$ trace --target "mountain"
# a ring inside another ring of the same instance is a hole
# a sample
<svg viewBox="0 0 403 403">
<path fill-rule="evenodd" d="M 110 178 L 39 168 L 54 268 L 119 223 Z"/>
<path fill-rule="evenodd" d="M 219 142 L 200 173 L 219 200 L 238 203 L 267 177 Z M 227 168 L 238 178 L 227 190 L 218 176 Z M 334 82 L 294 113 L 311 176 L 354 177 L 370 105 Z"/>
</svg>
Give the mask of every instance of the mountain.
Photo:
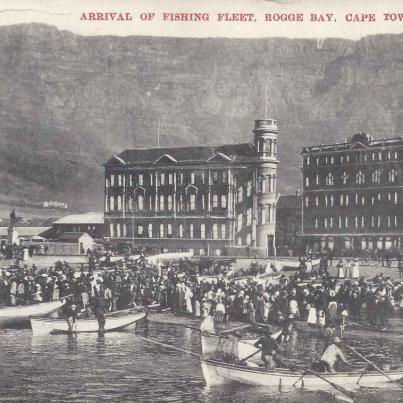
<svg viewBox="0 0 403 403">
<path fill-rule="evenodd" d="M 252 141 L 253 120 L 264 116 L 266 85 L 268 97 L 268 115 L 279 121 L 279 185 L 281 193 L 292 193 L 300 187 L 300 150 L 305 145 L 342 141 L 358 131 L 366 131 L 378 138 L 402 136 L 403 114 L 403 35 L 376 35 L 354 41 L 335 39 L 310 40 L 277 38 L 264 39 L 187 39 L 148 37 L 82 36 L 37 23 L 0 27 L 0 200 L 15 201 L 64 200 L 77 209 L 102 209 L 103 193 L 103 163 L 112 155 L 126 148 L 156 145 L 158 126 L 161 146 Z"/>
</svg>

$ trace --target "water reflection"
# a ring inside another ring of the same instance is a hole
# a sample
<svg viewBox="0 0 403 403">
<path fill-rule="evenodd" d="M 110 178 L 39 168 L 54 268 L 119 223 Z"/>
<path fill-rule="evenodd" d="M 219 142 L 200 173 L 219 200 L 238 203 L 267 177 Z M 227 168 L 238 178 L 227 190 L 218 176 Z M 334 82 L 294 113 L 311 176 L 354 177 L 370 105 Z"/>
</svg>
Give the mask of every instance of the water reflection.
<svg viewBox="0 0 403 403">
<path fill-rule="evenodd" d="M 146 337 L 189 350 L 200 352 L 199 334 L 191 329 L 172 325 L 151 323 L 140 325 L 135 331 L 131 329 L 125 332 L 107 333 L 101 338 L 96 334 L 78 334 L 76 338 L 69 338 L 67 334 L 34 338 L 29 330 L 0 330 L 0 370 L 2 374 L 0 378 L 0 400 L 33 400 L 37 401 L 64 400 L 98 401 L 102 400 L 125 401 L 234 401 L 259 402 L 265 401 L 292 402 L 308 401 L 314 403 L 333 401 L 332 391 L 315 392 L 292 388 L 284 389 L 254 388 L 236 384 L 223 387 L 205 387 L 199 360 L 195 357 L 148 343 L 137 335 Z M 301 333 L 291 334 L 288 342 L 284 344 L 284 356 L 295 357 L 306 362 L 312 352 L 321 352 L 324 345 L 323 340 Z M 390 360 L 399 363 L 402 346 L 379 340 L 366 339 L 361 341 L 353 340 L 346 341 L 370 358 L 381 355 L 383 360 Z M 388 386 L 382 389 L 363 389 L 358 392 L 358 401 L 387 402 L 401 402 L 401 392 Z"/>
</svg>

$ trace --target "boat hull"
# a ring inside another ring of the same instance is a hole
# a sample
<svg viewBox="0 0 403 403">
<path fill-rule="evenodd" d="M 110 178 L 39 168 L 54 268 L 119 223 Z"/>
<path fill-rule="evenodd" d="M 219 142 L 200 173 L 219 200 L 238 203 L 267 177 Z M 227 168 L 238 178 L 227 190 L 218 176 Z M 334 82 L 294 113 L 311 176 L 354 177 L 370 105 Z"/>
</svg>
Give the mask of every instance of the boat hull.
<svg viewBox="0 0 403 403">
<path fill-rule="evenodd" d="M 43 316 L 51 313 L 59 309 L 64 305 L 65 301 L 58 300 L 54 301 L 23 306 L 12 307 L 8 307 L 0 309 L 0 328 L 15 327 L 29 327 L 30 323 L 30 316 Z"/>
<path fill-rule="evenodd" d="M 329 384 L 324 380 L 312 374 L 307 374 L 301 379 L 302 373 L 285 370 L 264 371 L 264 369 L 250 368 L 242 366 L 223 363 L 211 360 L 201 360 L 201 365 L 206 384 L 212 386 L 225 384 L 235 382 L 255 386 L 282 387 L 290 386 L 303 387 L 310 389 L 324 389 L 329 387 Z M 361 377 L 362 371 L 357 372 L 348 372 L 329 374 L 320 373 L 320 375 L 335 384 L 342 387 L 351 389 L 363 386 L 374 386 L 389 382 L 387 378 L 378 372 L 367 372 Z M 398 380 L 403 378 L 403 367 L 397 371 L 387 371 L 387 374 L 394 380 Z"/>
<path fill-rule="evenodd" d="M 31 324 L 33 335 L 43 335 L 63 333 L 69 333 L 69 328 L 66 320 L 41 318 L 40 318 L 31 318 Z M 123 316 L 111 317 L 105 317 L 105 332 L 108 332 L 122 329 L 133 325 L 138 321 L 147 315 L 143 312 L 139 313 L 136 313 Z M 74 328 L 75 333 L 97 333 L 99 330 L 98 320 L 94 319 L 78 319 Z"/>
</svg>

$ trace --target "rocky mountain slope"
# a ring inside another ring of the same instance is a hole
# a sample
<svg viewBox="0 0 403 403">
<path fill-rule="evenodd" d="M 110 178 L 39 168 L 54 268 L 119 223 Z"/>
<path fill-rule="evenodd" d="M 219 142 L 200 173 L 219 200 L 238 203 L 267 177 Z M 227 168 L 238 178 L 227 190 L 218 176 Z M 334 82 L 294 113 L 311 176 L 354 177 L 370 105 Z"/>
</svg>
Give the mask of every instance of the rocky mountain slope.
<svg viewBox="0 0 403 403">
<path fill-rule="evenodd" d="M 403 35 L 379 35 L 352 41 L 335 39 L 315 40 L 287 39 L 186 39 L 139 37 L 84 37 L 43 25 L 29 24 L 0 27 L 0 200 L 34 200 L 51 199 L 66 200 L 76 208 L 89 209 L 102 208 L 103 178 L 102 163 L 115 153 L 125 148 L 156 145 L 158 124 L 161 145 L 167 146 L 248 141 L 252 139 L 253 120 L 264 115 L 266 81 L 268 92 L 268 114 L 279 121 L 280 192 L 288 193 L 300 188 L 299 157 L 303 145 L 340 141 L 359 131 L 367 131 L 377 138 L 403 136 Z"/>
</svg>

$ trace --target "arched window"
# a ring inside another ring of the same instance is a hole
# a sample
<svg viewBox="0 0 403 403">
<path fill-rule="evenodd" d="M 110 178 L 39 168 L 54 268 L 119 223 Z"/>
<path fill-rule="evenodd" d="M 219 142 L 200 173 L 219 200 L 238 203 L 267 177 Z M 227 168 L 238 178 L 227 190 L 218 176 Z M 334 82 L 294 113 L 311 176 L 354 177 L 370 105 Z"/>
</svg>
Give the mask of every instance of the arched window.
<svg viewBox="0 0 403 403">
<path fill-rule="evenodd" d="M 119 195 L 117 197 L 117 210 L 120 211 L 122 210 L 122 197 L 123 196 Z"/>
<path fill-rule="evenodd" d="M 213 239 L 218 239 L 218 226 L 217 224 L 213 224 Z"/>
<path fill-rule="evenodd" d="M 343 185 L 347 184 L 348 178 L 348 174 L 345 172 L 344 171 L 341 177 L 342 183 L 343 184 L 345 184 Z"/>
<path fill-rule="evenodd" d="M 212 201 L 213 199 L 212 206 L 213 208 L 217 208 L 218 206 L 218 196 L 217 194 L 213 194 Z"/>
<path fill-rule="evenodd" d="M 333 186 L 334 184 L 334 178 L 332 173 L 330 172 L 326 175 L 325 184 L 326 182 L 326 186 Z"/>
<path fill-rule="evenodd" d="M 139 194 L 138 197 L 138 201 L 137 199 L 138 205 L 138 210 L 141 211 L 144 209 L 144 196 Z"/>
<path fill-rule="evenodd" d="M 241 214 L 239 214 L 237 218 L 237 231 L 241 231 L 243 224 L 243 215 Z"/>
<path fill-rule="evenodd" d="M 159 210 L 161 211 L 165 210 L 165 200 L 164 195 L 160 195 L 160 197 Z"/>
<path fill-rule="evenodd" d="M 380 183 L 380 171 L 378 170 L 374 170 L 376 171 L 373 171 L 371 176 L 372 178 L 372 183 Z"/>
<path fill-rule="evenodd" d="M 168 195 L 167 200 L 167 207 L 168 211 L 171 211 L 173 208 L 173 199 L 172 195 Z"/>
<path fill-rule="evenodd" d="M 222 195 L 221 198 L 221 207 L 223 208 L 227 208 L 227 199 L 226 195 Z"/>
<path fill-rule="evenodd" d="M 109 201 L 110 199 L 110 211 L 115 211 L 115 201 L 114 196 L 110 196 Z"/>
<path fill-rule="evenodd" d="M 356 173 L 356 184 L 364 184 L 365 182 L 365 176 L 364 172 L 361 171 L 361 170 Z"/>
<path fill-rule="evenodd" d="M 191 193 L 189 200 L 189 207 L 191 211 L 194 211 L 196 208 L 196 195 L 192 194 Z"/>
<path fill-rule="evenodd" d="M 252 193 L 252 183 L 253 182 L 249 181 L 247 183 L 247 197 L 250 197 Z"/>
<path fill-rule="evenodd" d="M 201 224 L 200 230 L 201 232 L 201 239 L 205 239 L 205 224 Z"/>
<path fill-rule="evenodd" d="M 259 207 L 260 211 L 260 218 L 261 224 L 265 224 L 266 222 L 266 211 L 264 206 L 261 206 Z"/>
<path fill-rule="evenodd" d="M 238 197 L 237 199 L 238 203 L 239 203 L 243 201 L 243 188 L 241 185 L 238 189 Z"/>
<path fill-rule="evenodd" d="M 389 183 L 390 182 L 392 183 L 396 181 L 397 177 L 397 170 L 394 168 L 390 170 L 388 175 L 389 179 Z"/>
<path fill-rule="evenodd" d="M 179 224 L 179 237 L 182 238 L 183 236 L 183 224 Z"/>
<path fill-rule="evenodd" d="M 221 224 L 221 238 L 224 239 L 226 238 L 226 226 L 225 224 Z"/>
<path fill-rule="evenodd" d="M 159 234 L 160 238 L 163 238 L 164 236 L 164 226 L 165 225 L 161 224 L 159 226 Z"/>
<path fill-rule="evenodd" d="M 194 237 L 194 225 L 192 224 L 190 224 L 189 229 L 189 237 L 192 238 Z"/>
</svg>

